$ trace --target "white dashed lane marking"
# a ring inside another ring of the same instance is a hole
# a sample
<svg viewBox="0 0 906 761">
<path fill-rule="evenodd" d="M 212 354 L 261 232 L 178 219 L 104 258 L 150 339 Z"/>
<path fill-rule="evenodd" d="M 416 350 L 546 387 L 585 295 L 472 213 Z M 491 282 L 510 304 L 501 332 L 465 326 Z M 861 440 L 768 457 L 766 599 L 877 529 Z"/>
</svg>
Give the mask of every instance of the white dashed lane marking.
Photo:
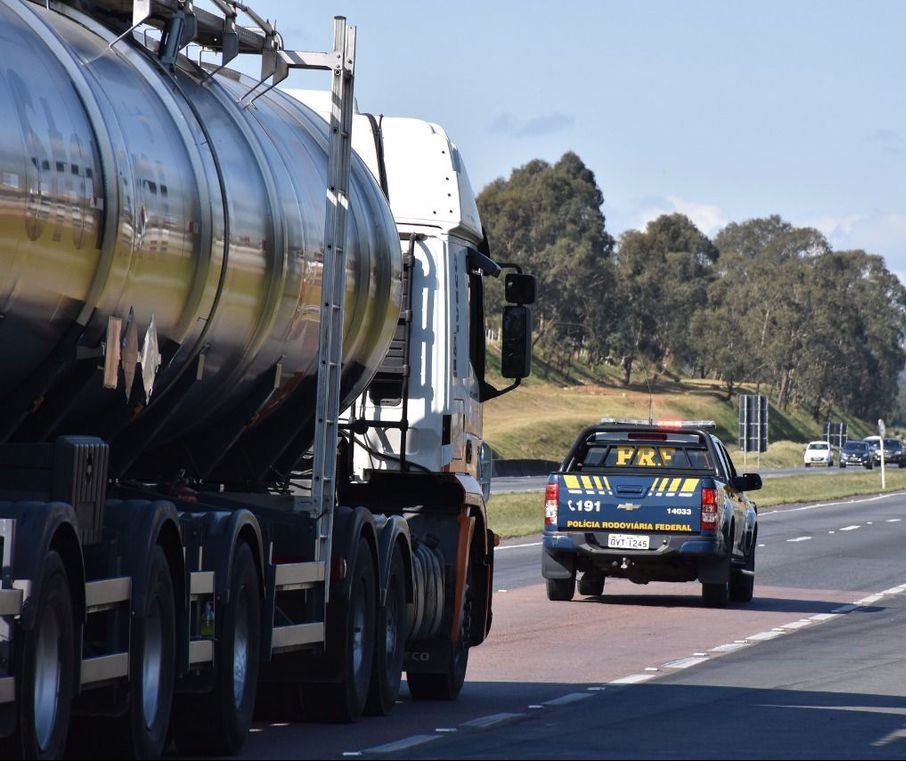
<svg viewBox="0 0 906 761">
<path fill-rule="evenodd" d="M 581 693 L 569 693 L 558 698 L 543 702 L 545 706 L 557 706 L 571 704 L 594 696 L 589 692 L 583 692 Z"/>
<path fill-rule="evenodd" d="M 798 537 L 786 540 L 788 542 L 794 543 L 795 542 L 799 542 L 806 541 L 812 539 L 812 537 L 810 536 L 801 536 L 799 537 Z"/>
<path fill-rule="evenodd" d="M 838 529 L 842 532 L 845 531 L 850 531 L 858 529 L 862 526 L 859 525 L 851 525 Z"/>
<path fill-rule="evenodd" d="M 352 755 L 357 755 L 361 753 L 390 754 L 409 749 L 440 739 L 443 735 L 439 734 L 426 734 L 422 735 L 416 735 L 396 741 L 368 748 L 363 751 L 355 753 L 344 753 L 343 756 Z"/>
<path fill-rule="evenodd" d="M 526 717 L 526 713 L 512 713 L 504 712 L 477 718 L 463 723 L 462 726 L 472 728 L 485 729 L 507 723 Z M 584 697 L 587 694 L 582 693 Z"/>
</svg>

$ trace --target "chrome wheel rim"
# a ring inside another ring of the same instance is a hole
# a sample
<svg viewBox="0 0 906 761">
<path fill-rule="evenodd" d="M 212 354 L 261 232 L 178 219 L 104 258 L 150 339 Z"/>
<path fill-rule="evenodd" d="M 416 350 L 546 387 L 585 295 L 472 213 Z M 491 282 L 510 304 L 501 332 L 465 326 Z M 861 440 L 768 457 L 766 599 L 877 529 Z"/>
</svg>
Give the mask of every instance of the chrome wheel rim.
<svg viewBox="0 0 906 761">
<path fill-rule="evenodd" d="M 249 633 L 250 627 L 250 617 L 248 597 L 248 592 L 244 590 L 236 602 L 236 610 L 233 655 L 233 694 L 235 707 L 240 708 L 244 697 L 248 672 L 250 641 Z"/>
<path fill-rule="evenodd" d="M 53 733 L 59 706 L 59 692 L 62 669 L 60 654 L 60 643 L 61 627 L 56 610 L 49 608 L 40 623 L 35 656 L 36 660 L 34 694 L 34 710 L 36 738 L 42 750 L 47 748 Z"/>
<path fill-rule="evenodd" d="M 354 607 L 353 616 L 352 658 L 353 662 L 354 674 L 360 674 L 365 657 L 365 627 L 366 623 L 365 600 L 364 592 L 356 596 L 356 603 Z"/>
<path fill-rule="evenodd" d="M 159 600 L 155 599 L 151 613 L 146 620 L 142 675 L 143 679 L 142 689 L 143 713 L 146 726 L 151 729 L 158 714 L 162 665 L 163 639 L 163 629 L 161 605 Z"/>
</svg>

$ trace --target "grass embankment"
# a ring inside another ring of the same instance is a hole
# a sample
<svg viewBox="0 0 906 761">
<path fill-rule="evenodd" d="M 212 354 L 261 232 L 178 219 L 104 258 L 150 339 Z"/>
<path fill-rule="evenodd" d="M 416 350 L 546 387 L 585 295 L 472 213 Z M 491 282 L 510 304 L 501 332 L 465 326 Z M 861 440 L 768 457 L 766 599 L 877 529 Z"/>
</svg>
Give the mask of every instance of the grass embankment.
<svg viewBox="0 0 906 761">
<path fill-rule="evenodd" d="M 854 496 L 887 492 L 906 491 L 906 470 L 894 468 L 886 471 L 886 489 L 881 489 L 880 470 L 847 469 L 846 473 L 830 475 L 820 471 L 800 476 L 765 478 L 763 489 L 750 495 L 761 509 L 783 504 L 823 502 Z M 489 527 L 504 538 L 523 536 L 538 533 L 543 530 L 544 502 L 544 490 L 528 493 L 494 495 L 489 504 Z"/>
<path fill-rule="evenodd" d="M 691 381 L 653 385 L 651 395 L 645 387 L 593 384 L 559 386 L 529 378 L 521 388 L 485 404 L 484 435 L 498 459 L 518 458 L 560 460 L 580 430 L 604 417 L 647 419 L 650 415 L 655 419 L 712 420 L 717 424 L 716 432 L 733 454 L 739 468 L 743 456 L 737 453 L 738 419 L 738 396 L 727 399 L 722 389 L 714 381 Z M 822 426 L 803 410 L 780 411 L 772 406 L 769 411 L 769 451 L 761 456 L 761 468 L 800 465 L 804 443 L 822 436 Z M 862 421 L 849 419 L 849 438 L 861 438 L 874 432 Z"/>
</svg>

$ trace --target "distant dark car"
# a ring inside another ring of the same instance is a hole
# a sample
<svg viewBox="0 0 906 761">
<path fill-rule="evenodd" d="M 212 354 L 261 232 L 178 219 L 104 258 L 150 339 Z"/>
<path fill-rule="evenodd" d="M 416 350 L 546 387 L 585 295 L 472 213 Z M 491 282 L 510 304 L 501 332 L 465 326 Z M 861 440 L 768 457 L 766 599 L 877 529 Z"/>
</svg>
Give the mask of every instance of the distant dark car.
<svg viewBox="0 0 906 761">
<path fill-rule="evenodd" d="M 850 465 L 856 466 L 859 465 L 869 469 L 873 468 L 873 453 L 868 443 L 863 441 L 847 441 L 842 446 L 839 453 L 839 467 L 844 468 Z"/>
<path fill-rule="evenodd" d="M 906 467 L 906 452 L 902 442 L 898 439 L 892 439 L 884 438 L 884 460 L 886 465 L 895 464 L 900 468 Z"/>
<path fill-rule="evenodd" d="M 906 468 L 906 451 L 901 440 L 893 438 L 884 438 L 883 443 L 885 465 L 896 465 L 901 468 Z M 876 436 L 870 436 L 863 440 L 869 444 L 872 450 L 873 456 L 873 461 L 875 465 L 880 465 L 881 454 L 880 437 Z"/>
</svg>

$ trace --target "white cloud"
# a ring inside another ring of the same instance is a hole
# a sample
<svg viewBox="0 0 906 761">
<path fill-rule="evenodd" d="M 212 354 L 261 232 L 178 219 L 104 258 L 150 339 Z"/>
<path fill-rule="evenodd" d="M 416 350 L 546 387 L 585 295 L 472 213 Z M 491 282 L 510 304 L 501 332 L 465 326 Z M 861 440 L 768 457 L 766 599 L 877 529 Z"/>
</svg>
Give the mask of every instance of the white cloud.
<svg viewBox="0 0 906 761">
<path fill-rule="evenodd" d="M 866 214 L 857 214 L 840 217 L 827 216 L 792 222 L 796 224 L 814 227 L 825 235 L 833 248 L 837 250 L 863 249 L 870 253 L 882 256 L 888 269 L 896 274 L 902 282 L 906 283 L 906 213 L 898 212 L 873 212 Z"/>
<path fill-rule="evenodd" d="M 533 137 L 557 133 L 571 129 L 575 124 L 575 119 L 572 115 L 556 112 L 546 115 L 532 117 L 521 123 L 512 113 L 507 112 L 497 116 L 490 125 L 490 131 L 506 134 L 518 138 Z"/>
<path fill-rule="evenodd" d="M 664 214 L 680 213 L 688 217 L 705 235 L 712 237 L 731 220 L 718 205 L 693 202 L 676 196 L 669 196 L 665 199 L 655 199 L 647 206 L 642 208 L 637 212 L 634 227 L 641 230 L 651 221 Z"/>
</svg>

